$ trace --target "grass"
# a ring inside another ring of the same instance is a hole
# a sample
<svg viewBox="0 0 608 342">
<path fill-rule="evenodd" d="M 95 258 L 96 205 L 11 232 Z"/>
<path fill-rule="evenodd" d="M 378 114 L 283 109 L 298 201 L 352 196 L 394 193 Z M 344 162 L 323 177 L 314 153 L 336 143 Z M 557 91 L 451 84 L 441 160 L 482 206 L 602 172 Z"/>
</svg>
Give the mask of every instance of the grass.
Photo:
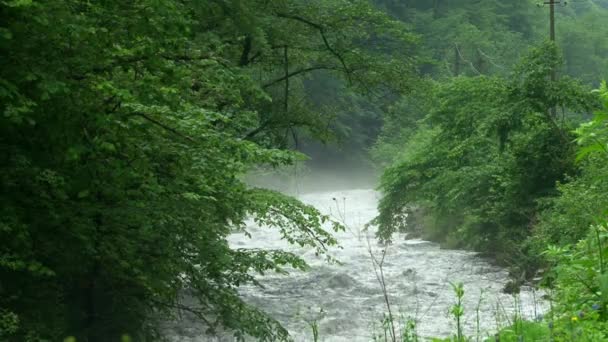
<svg viewBox="0 0 608 342">
<path fill-rule="evenodd" d="M 550 331 L 545 323 L 538 323 L 527 321 L 522 321 L 513 326 L 503 329 L 497 334 L 498 338 L 494 337 L 490 337 L 484 340 L 486 342 L 518 342 L 522 341 L 529 342 L 545 342 L 550 341 Z M 432 339 L 432 342 L 455 342 L 459 340 L 453 336 L 452 338 L 438 339 L 439 338 Z M 473 341 L 475 340 L 464 337 L 459 341 L 466 342 Z"/>
<path fill-rule="evenodd" d="M 498 334 L 499 338 L 498 340 L 494 337 L 488 339 L 487 342 L 516 342 L 523 341 L 530 342 L 541 341 L 545 342 L 550 340 L 550 330 L 546 323 L 539 323 L 521 320 L 514 325 L 514 326 L 503 329 Z"/>
</svg>

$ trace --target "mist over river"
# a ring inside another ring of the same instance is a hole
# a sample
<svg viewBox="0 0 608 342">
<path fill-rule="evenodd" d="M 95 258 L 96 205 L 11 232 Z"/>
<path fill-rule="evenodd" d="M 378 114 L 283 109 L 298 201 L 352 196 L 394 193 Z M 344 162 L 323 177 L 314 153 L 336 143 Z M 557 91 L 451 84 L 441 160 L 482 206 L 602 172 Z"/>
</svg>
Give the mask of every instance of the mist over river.
<svg viewBox="0 0 608 342">
<path fill-rule="evenodd" d="M 323 256 L 315 256 L 314 251 L 290 245 L 281 239 L 278 231 L 268 227 L 259 228 L 252 223 L 247 228 L 251 238 L 242 233 L 235 233 L 228 239 L 233 248 L 252 248 L 285 249 L 303 257 L 312 266 L 308 272 L 293 271 L 288 275 L 267 274 L 258 278 L 264 287 L 244 286 L 239 291 L 246 301 L 259 307 L 281 322 L 290 332 L 295 341 L 313 341 L 311 324 L 318 324 L 320 341 L 371 341 L 374 334 L 382 333 L 380 322 L 387 311 L 382 290 L 375 273 L 369 248 L 379 260 L 385 247 L 386 253 L 383 266 L 384 276 L 393 314 L 401 321 L 409 318 L 415 320 L 418 335 L 426 337 L 445 337 L 454 333 L 455 325 L 448 312 L 456 300 L 450 283 L 464 282 L 464 328 L 467 335 L 475 337 L 478 329 L 476 308 L 479 308 L 479 322 L 480 337 L 485 337 L 508 324 L 517 309 L 526 318 L 532 319 L 541 313 L 540 294 L 524 287 L 518 299 L 500 292 L 508 280 L 506 270 L 495 266 L 471 252 L 441 249 L 437 244 L 419 240 L 408 240 L 403 236 L 395 236 L 394 243 L 386 247 L 379 245 L 374 238 L 374 226 L 365 232 L 364 227 L 377 213 L 378 193 L 367 189 L 309 193 L 299 196 L 301 200 L 345 223 L 348 229 L 336 235 L 341 248 L 331 248 L 331 254 L 341 262 L 329 265 Z M 233 341 L 232 337 L 206 337 L 201 329 L 182 321 L 175 330 L 176 341 Z"/>
</svg>

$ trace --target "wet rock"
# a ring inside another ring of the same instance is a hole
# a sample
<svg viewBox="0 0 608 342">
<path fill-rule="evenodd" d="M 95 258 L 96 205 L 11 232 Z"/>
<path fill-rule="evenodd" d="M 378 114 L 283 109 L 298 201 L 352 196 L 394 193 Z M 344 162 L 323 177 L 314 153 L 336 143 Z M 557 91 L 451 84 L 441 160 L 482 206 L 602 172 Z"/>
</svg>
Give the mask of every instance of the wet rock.
<svg viewBox="0 0 608 342">
<path fill-rule="evenodd" d="M 355 279 L 349 275 L 344 273 L 340 273 L 342 274 L 337 274 L 329 276 L 328 280 L 327 278 L 326 284 L 329 288 L 336 289 L 336 288 L 343 289 L 349 288 L 353 287 L 356 283 Z"/>
<path fill-rule="evenodd" d="M 415 276 L 416 272 L 414 269 L 410 268 L 407 269 L 402 272 L 402 275 L 408 277 Z"/>
<path fill-rule="evenodd" d="M 519 281 L 509 280 L 505 285 L 502 291 L 507 294 L 517 294 L 520 292 L 521 288 L 521 284 Z"/>
<path fill-rule="evenodd" d="M 438 297 L 438 294 L 434 292 L 430 291 L 427 291 L 425 294 L 428 296 L 433 298 Z"/>
</svg>

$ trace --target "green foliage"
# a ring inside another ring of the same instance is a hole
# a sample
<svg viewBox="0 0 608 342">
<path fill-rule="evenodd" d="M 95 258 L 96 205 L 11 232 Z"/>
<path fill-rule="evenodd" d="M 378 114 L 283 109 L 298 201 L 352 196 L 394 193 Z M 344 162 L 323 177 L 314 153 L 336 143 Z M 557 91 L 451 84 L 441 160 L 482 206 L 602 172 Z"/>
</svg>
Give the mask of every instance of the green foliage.
<svg viewBox="0 0 608 342">
<path fill-rule="evenodd" d="M 401 329 L 400 336 L 401 336 L 400 341 L 401 342 L 418 342 L 419 340 L 416 329 L 416 323 L 415 319 L 410 318 L 408 319 L 404 319 L 403 325 Z"/>
<path fill-rule="evenodd" d="M 312 71 L 323 71 L 347 84 L 351 91 L 406 91 L 413 63 L 409 58 L 393 59 L 384 46 L 403 56 L 415 39 L 402 24 L 374 9 L 367 1 L 173 1 L 169 0 L 115 1 L 68 1 L 0 1 L 0 52 L 3 67 L 0 73 L 0 238 L 0 339 L 12 341 L 62 340 L 66 336 L 88 341 L 118 340 L 126 333 L 135 341 L 159 339 L 159 319 L 170 319 L 179 309 L 194 314 L 211 333 L 222 327 L 232 331 L 239 340 L 248 335 L 261 340 L 286 340 L 289 334 L 276 321 L 239 299 L 238 286 L 255 282 L 255 275 L 292 268 L 306 269 L 304 261 L 285 251 L 240 250 L 229 247 L 226 237 L 235 229 L 243 229 L 247 216 L 280 230 L 286 240 L 322 253 L 336 242 L 328 230 L 339 227 L 311 207 L 278 193 L 248 187 L 242 180 L 250 168 L 289 165 L 303 157 L 286 149 L 293 130 L 302 130 L 317 138 L 329 134 L 333 117 L 313 105 L 304 83 Z M 381 45 L 369 44 L 375 38 Z"/>
<path fill-rule="evenodd" d="M 4 338 L 8 338 L 17 332 L 19 328 L 19 317 L 15 313 L 2 309 L 0 312 L 0 337 Z"/>
<path fill-rule="evenodd" d="M 559 196 L 544 199 L 540 201 L 541 212 L 532 237 L 529 244 L 534 253 L 540 253 L 545 249 L 547 244 L 562 246 L 572 245 L 587 236 L 590 226 L 605 216 L 608 199 L 608 184 L 604 165 L 608 157 L 608 153 L 604 150 L 607 138 L 605 117 L 608 106 L 607 98 L 608 90 L 604 84 L 596 93 L 599 97 L 603 105 L 603 109 L 596 111 L 593 120 L 580 124 L 574 131 L 578 145 L 577 154 L 577 172 L 566 178 L 564 183 L 558 185 Z"/>
<path fill-rule="evenodd" d="M 418 139 L 411 139 L 412 135 L 423 129 L 424 125 L 421 121 L 432 108 L 434 104 L 433 101 L 434 97 L 433 93 L 438 88 L 436 83 L 431 80 L 424 80 L 417 83 L 415 88 L 411 90 L 409 96 L 404 96 L 391 106 L 386 113 L 384 113 L 382 129 L 375 143 L 371 149 L 371 153 L 372 159 L 383 167 L 387 167 L 395 160 L 403 157 L 404 153 L 409 153 L 409 148 L 403 148 L 410 141 L 415 141 Z"/>
<path fill-rule="evenodd" d="M 558 185 L 559 196 L 541 200 L 540 203 L 541 212 L 534 230 L 534 235 L 531 241 L 537 252 L 542 251 L 547 244 L 567 245 L 575 243 L 586 236 L 589 226 L 605 213 L 608 202 L 607 192 L 608 186 L 604 168 L 605 158 L 600 156 L 595 156 L 583 162 L 576 178 L 571 177 L 566 179 L 566 183 Z"/>
<path fill-rule="evenodd" d="M 500 340 L 605 341 L 604 273 L 605 232 L 591 228 L 605 221 L 608 189 L 605 167 L 608 156 L 608 90 L 605 82 L 592 94 L 583 83 L 596 86 L 605 75 L 608 58 L 605 29 L 601 24 L 608 8 L 605 1 L 570 2 L 557 8 L 557 45 L 548 43 L 532 49 L 522 59 L 518 55 L 547 35 L 545 21 L 546 9 L 527 1 L 504 2 L 498 1 L 406 1 L 377 0 L 391 13 L 411 25 L 425 38 L 417 50 L 425 63 L 420 70 L 433 77 L 428 88 L 400 100 L 386 116 L 381 134 L 372 152 L 376 160 L 386 165 L 380 188 L 383 193 L 375 223 L 379 225 L 379 239 L 389 241 L 395 232 L 422 233 L 423 237 L 439 240 L 451 247 L 467 247 L 492 254 L 511 266 L 516 279 L 513 284 L 535 277 L 539 268 L 545 268 L 555 308 L 551 322 L 535 323 L 516 320 L 513 326 L 499 332 Z M 584 122 L 598 105 L 603 105 L 590 122 Z M 550 253 L 542 253 L 548 245 L 557 245 Z M 555 82 L 550 76 L 553 72 L 558 76 Z"/>
<path fill-rule="evenodd" d="M 505 73 L 518 58 L 520 53 L 526 50 L 537 37 L 539 27 L 536 23 L 541 21 L 542 11 L 538 11 L 532 2 L 526 1 L 507 2 L 492 0 L 474 2 L 461 0 L 411 1 L 377 0 L 377 3 L 386 8 L 388 12 L 413 26 L 416 32 L 424 36 L 424 41 L 417 51 L 423 61 L 422 72 L 436 76 L 449 76 Z"/>
<path fill-rule="evenodd" d="M 608 284 L 606 260 L 608 253 L 608 236 L 606 224 L 591 226 L 587 236 L 575 244 L 563 243 L 563 248 L 555 245 L 549 247 L 543 254 L 551 264 L 551 268 L 545 279 L 545 284 L 548 288 L 551 304 L 551 311 L 545 315 L 546 322 L 539 323 L 525 322 L 519 322 L 519 326 L 524 329 L 516 329 L 515 325 L 500 332 L 501 340 L 514 341 L 522 335 L 524 339 L 531 338 L 558 341 L 602 341 L 608 339 L 607 310 L 608 296 Z"/>
<path fill-rule="evenodd" d="M 598 111 L 593 122 L 581 124 L 576 131 L 577 141 L 581 147 L 578 151 L 579 171 L 576 177 L 569 177 L 568 182 L 558 186 L 559 196 L 546 198 L 541 201 L 541 213 L 534 227 L 533 236 L 526 242 L 533 247 L 528 253 L 533 257 L 540 258 L 534 254 L 541 252 L 547 268 L 543 282 L 551 302 L 551 310 L 546 314 L 544 322 L 527 322 L 517 318 L 510 327 L 501 330 L 498 334 L 500 341 L 540 340 L 545 341 L 602 341 L 608 339 L 607 313 L 608 293 L 607 261 L 608 253 L 608 232 L 605 222 L 606 191 L 604 166 L 608 154 L 600 147 L 589 149 L 585 147 L 605 143 L 601 140 L 604 135 L 605 125 L 602 121 L 603 113 L 608 106 L 604 103 L 604 109 Z M 602 87 L 598 92 L 601 99 L 605 101 L 606 88 Z M 596 220 L 604 223 L 592 224 Z"/>
<path fill-rule="evenodd" d="M 587 83 L 597 85 L 599 81 L 608 77 L 608 34 L 606 26 L 603 23 L 608 9 L 604 6 L 603 8 L 597 5 L 588 3 L 582 3 L 578 4 L 574 3 L 574 6 L 569 6 L 566 10 L 573 11 L 557 18 L 559 31 L 558 36 L 558 44 L 564 47 L 564 56 L 567 61 L 564 72 L 569 75 L 577 77 Z"/>
<path fill-rule="evenodd" d="M 607 339 L 608 323 L 607 309 L 608 305 L 608 268 L 606 262 L 608 255 L 608 231 L 605 225 L 599 225 L 591 228 L 588 236 L 572 247 L 550 247 L 545 253 L 547 257 L 554 266 L 548 276 L 548 280 L 552 288 L 552 298 L 554 302 L 552 314 L 555 320 L 553 334 L 565 340 L 571 336 L 587 341 Z"/>
<path fill-rule="evenodd" d="M 526 50 L 548 37 L 548 7 L 531 0 L 512 1 L 488 0 L 480 2 L 464 0 L 438 0 L 434 1 L 412 0 L 405 1 L 387 0 L 374 0 L 378 5 L 386 9 L 389 13 L 412 26 L 415 32 L 425 38 L 416 51 L 422 62 L 421 71 L 435 77 L 451 77 L 460 75 L 499 74 L 506 75 Z M 564 74 L 583 80 L 587 84 L 597 85 L 606 75 L 608 56 L 606 26 L 602 24 L 608 12 L 606 5 L 600 1 L 571 1 L 556 7 L 556 21 L 557 41 L 565 56 Z"/>
<path fill-rule="evenodd" d="M 603 110 L 597 111 L 594 116 L 593 120 L 589 122 L 581 124 L 575 131 L 577 138 L 577 142 L 581 147 L 578 153 L 578 161 L 593 153 L 600 152 L 603 154 L 608 154 L 608 130 L 606 126 L 608 122 L 608 86 L 605 80 L 597 91 L 603 106 Z"/>
<path fill-rule="evenodd" d="M 525 321 L 520 321 L 515 323 L 518 328 L 510 327 L 505 328 L 498 332 L 498 338 L 494 337 L 487 339 L 487 342 L 509 342 L 530 341 L 550 341 L 551 339 L 550 330 L 545 322 L 541 323 Z"/>
<path fill-rule="evenodd" d="M 405 145 L 406 151 L 384 172 L 381 188 L 385 194 L 380 203 L 380 214 L 375 222 L 379 224 L 379 237 L 388 240 L 393 232 L 407 229 L 407 211 L 414 207 L 423 207 L 428 218 L 426 229 L 431 235 L 441 236 L 453 246 L 470 247 L 500 256 L 503 261 L 514 262 L 523 252 L 516 244 L 530 234 L 530 227 L 537 213 L 536 201 L 555 192 L 555 184 L 573 169 L 573 152 L 567 127 L 549 114 L 548 109 L 556 105 L 584 112 L 595 102 L 587 90 L 574 80 L 564 78 L 557 82 L 546 82 L 548 72 L 560 62 L 555 45 L 547 44 L 533 50 L 522 61 L 509 78 L 480 76 L 472 78 L 461 77 L 439 84 L 433 93 L 435 105 L 423 121 L 424 125 Z"/>
<path fill-rule="evenodd" d="M 462 319 L 464 315 L 464 311 L 463 300 L 465 292 L 464 291 L 464 285 L 461 283 L 455 284 L 451 283 L 454 293 L 456 297 L 456 302 L 450 309 L 450 315 L 454 318 L 456 325 L 456 334 L 454 337 L 455 341 L 460 342 L 465 340 L 462 329 Z"/>
</svg>

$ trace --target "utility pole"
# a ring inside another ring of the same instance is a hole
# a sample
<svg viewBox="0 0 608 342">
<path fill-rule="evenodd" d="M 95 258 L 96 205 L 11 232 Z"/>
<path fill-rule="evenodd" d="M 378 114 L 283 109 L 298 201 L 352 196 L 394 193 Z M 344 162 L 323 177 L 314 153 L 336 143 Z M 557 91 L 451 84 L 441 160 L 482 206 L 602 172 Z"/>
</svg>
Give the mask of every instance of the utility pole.
<svg viewBox="0 0 608 342">
<path fill-rule="evenodd" d="M 550 8 L 550 39 L 553 43 L 555 40 L 555 4 L 559 4 L 560 2 L 561 1 L 549 0 L 548 2 L 544 2 L 545 5 L 549 4 Z"/>
<path fill-rule="evenodd" d="M 560 1 L 550 0 L 543 3 L 550 6 L 550 40 L 555 43 L 555 5 L 561 3 Z M 557 79 L 556 71 L 554 68 L 551 73 L 551 81 L 556 81 Z"/>
<path fill-rule="evenodd" d="M 550 40 L 555 43 L 555 5 L 561 3 L 560 1 L 553 0 L 549 0 L 543 3 L 550 6 Z M 557 75 L 556 70 L 554 67 L 551 72 L 550 78 L 552 83 L 557 82 Z M 557 115 L 557 111 L 555 107 L 552 107 L 550 111 L 551 111 L 551 115 L 554 119 Z"/>
</svg>

